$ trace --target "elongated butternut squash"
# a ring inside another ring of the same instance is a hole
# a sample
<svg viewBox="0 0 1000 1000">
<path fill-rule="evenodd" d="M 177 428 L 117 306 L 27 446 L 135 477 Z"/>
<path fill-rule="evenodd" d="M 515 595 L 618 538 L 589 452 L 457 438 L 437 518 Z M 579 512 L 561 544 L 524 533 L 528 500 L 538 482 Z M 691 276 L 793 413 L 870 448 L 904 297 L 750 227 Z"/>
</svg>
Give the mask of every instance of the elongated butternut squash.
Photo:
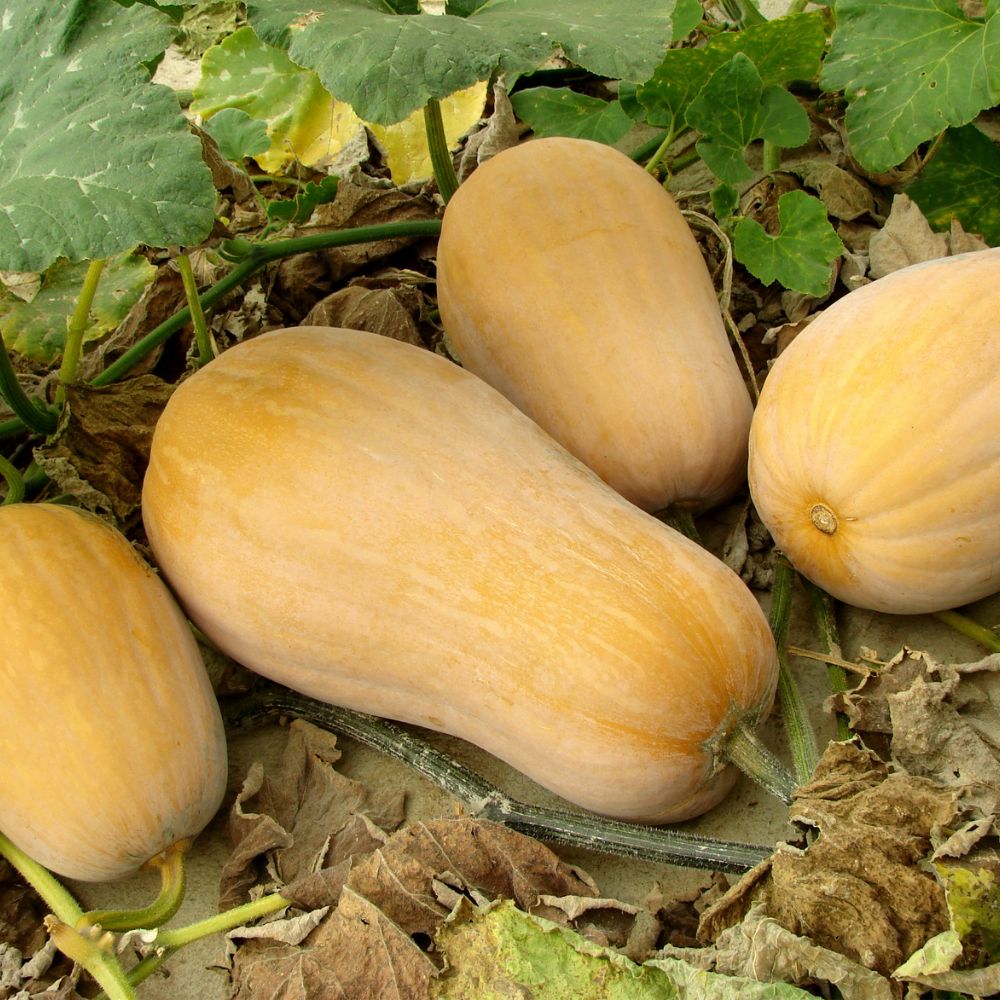
<svg viewBox="0 0 1000 1000">
<path fill-rule="evenodd" d="M 219 709 L 188 623 L 165 586 L 121 534 L 97 518 L 72 508 L 47 504 L 16 504 L 0 507 L 0 700 L 4 708 L 0 737 L 0 828 L 20 849 L 59 875 L 87 881 L 107 881 L 126 875 L 175 843 L 198 835 L 218 809 L 225 790 L 227 767 L 226 744 Z"/>
<path fill-rule="evenodd" d="M 463 365 L 499 390 L 627 499 L 653 513 L 676 504 L 698 509 L 719 503 L 745 482 L 747 434 L 753 408 L 727 338 L 715 289 L 696 241 L 670 194 L 642 168 L 614 148 L 582 139 L 546 137 L 508 149 L 481 165 L 461 186 L 446 208 L 437 254 L 438 303 L 449 347 Z"/>
<path fill-rule="evenodd" d="M 852 292 L 829 307 L 800 334 L 779 357 L 767 377 L 752 427 L 749 470 L 751 492 L 762 519 L 795 567 L 835 597 L 859 607 L 902 615 L 954 608 L 1000 590 L 1000 248 L 912 265 Z"/>
<path fill-rule="evenodd" d="M 754 724 L 769 710 L 776 682 L 775 649 L 765 618 L 744 583 L 713 556 L 621 498 L 484 382 L 439 355 L 376 335 L 332 328 L 299 328 L 266 334 L 230 349 L 178 388 L 157 425 L 143 495 L 143 518 L 156 558 L 192 618 L 227 654 L 280 683 L 328 702 L 450 733 L 474 742 L 573 802 L 609 815 L 659 822 L 696 815 L 719 800 L 732 783 L 731 769 L 721 767 L 719 749 L 738 721 Z"/>
</svg>

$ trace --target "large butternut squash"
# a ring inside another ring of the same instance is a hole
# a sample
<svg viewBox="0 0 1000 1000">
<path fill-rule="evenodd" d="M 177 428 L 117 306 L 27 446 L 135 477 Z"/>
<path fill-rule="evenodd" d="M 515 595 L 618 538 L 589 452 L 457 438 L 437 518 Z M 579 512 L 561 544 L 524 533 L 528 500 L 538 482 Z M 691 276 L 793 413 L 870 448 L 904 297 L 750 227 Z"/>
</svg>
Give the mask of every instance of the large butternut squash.
<svg viewBox="0 0 1000 1000">
<path fill-rule="evenodd" d="M 464 366 L 498 389 L 627 499 L 654 513 L 674 504 L 700 509 L 725 499 L 745 482 L 751 403 L 728 341 L 714 286 L 693 234 L 669 193 L 641 167 L 611 147 L 578 138 L 544 138 L 510 148 L 484 163 L 463 183 L 445 210 L 437 257 L 437 297 L 449 347 Z"/>
<path fill-rule="evenodd" d="M 737 721 L 754 724 L 770 707 L 776 679 L 774 645 L 759 605 L 737 576 L 707 552 L 625 501 L 484 382 L 436 354 L 372 334 L 326 327 L 267 333 L 227 351 L 177 389 L 156 427 L 143 494 L 143 518 L 156 558 L 192 618 L 227 654 L 280 683 L 328 702 L 450 733 L 474 742 L 573 802 L 605 814 L 657 822 L 693 816 L 719 801 L 733 780 L 715 752 Z"/>
<path fill-rule="evenodd" d="M 834 596 L 855 606 L 891 613 L 920 613 L 957 607 L 1000 590 L 1000 248 L 910 266 L 854 291 L 825 310 L 779 357 L 767 377 L 752 426 L 749 471 L 751 491 L 760 516 L 795 567 Z"/>
<path fill-rule="evenodd" d="M 128 874 L 174 843 L 197 835 L 218 810 L 226 785 L 226 744 L 219 710 L 189 625 L 165 586 L 120 533 L 95 517 L 72 508 L 46 504 L 18 504 L 0 507 L 0 699 L 4 709 L 0 734 L 0 828 L 21 850 L 60 875 L 88 881 L 108 881 Z"/>
</svg>

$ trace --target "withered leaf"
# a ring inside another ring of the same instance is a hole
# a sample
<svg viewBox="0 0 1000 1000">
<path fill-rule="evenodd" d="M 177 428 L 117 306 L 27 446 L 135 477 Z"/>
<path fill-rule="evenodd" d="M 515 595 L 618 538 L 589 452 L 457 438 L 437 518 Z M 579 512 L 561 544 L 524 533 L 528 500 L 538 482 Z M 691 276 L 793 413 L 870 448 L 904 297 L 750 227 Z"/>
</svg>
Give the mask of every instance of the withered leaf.
<svg viewBox="0 0 1000 1000">
<path fill-rule="evenodd" d="M 344 878 L 342 872 L 320 874 L 357 855 L 366 855 L 384 838 L 383 829 L 396 827 L 403 819 L 403 797 L 401 792 L 370 796 L 362 785 L 337 773 L 332 766 L 341 756 L 334 735 L 298 719 L 289 726 L 289 738 L 275 775 L 265 775 L 260 765 L 253 767 L 230 812 L 230 834 L 236 846 L 224 870 L 220 894 L 225 908 L 245 901 L 247 890 L 261 879 L 261 868 L 271 863 L 274 877 L 294 895 L 296 880 L 307 880 L 302 892 L 309 896 L 309 908 L 335 902 Z M 318 898 L 324 885 L 335 894 L 330 898 Z M 358 819 L 363 811 L 369 821 Z"/>
<path fill-rule="evenodd" d="M 790 931 L 887 977 L 907 957 L 929 939 L 948 927 L 948 912 L 943 889 L 923 864 L 932 851 L 932 833 L 953 823 L 959 813 L 956 792 L 932 780 L 901 773 L 855 742 L 829 744 L 811 781 L 798 790 L 790 812 L 792 820 L 814 831 L 815 837 L 803 849 L 781 844 L 773 856 L 748 874 L 715 905 L 704 912 L 698 934 L 701 940 L 717 940 L 722 931 L 744 917 L 753 903 L 762 904 L 762 912 Z"/>
<path fill-rule="evenodd" d="M 121 524 L 127 524 L 139 510 L 143 477 L 148 461 L 154 427 L 173 389 L 172 385 L 152 375 L 144 375 L 105 387 L 66 386 L 66 402 L 57 431 L 49 441 L 34 450 L 34 456 L 39 465 L 61 490 L 78 498 L 82 506 L 99 514 L 110 514 Z"/>
<path fill-rule="evenodd" d="M 361 330 L 386 336 L 418 346 L 424 346 L 414 316 L 420 312 L 421 293 L 413 287 L 381 288 L 368 288 L 358 285 L 350 285 L 320 300 L 303 319 L 302 324 L 339 327 Z"/>
<path fill-rule="evenodd" d="M 932 781 L 897 772 L 866 750 L 854 743 L 831 743 L 810 782 L 797 791 L 791 817 L 820 831 L 815 841 L 802 851 L 779 850 L 773 857 L 771 874 L 762 896 L 767 912 L 793 933 L 810 937 L 816 945 L 836 951 L 886 976 L 923 943 L 949 926 L 944 890 L 921 865 L 930 852 L 932 831 L 953 821 L 957 814 L 956 793 Z"/>
<path fill-rule="evenodd" d="M 874 280 L 904 267 L 948 255 L 948 238 L 946 234 L 934 232 L 919 208 L 906 194 L 896 194 L 893 200 L 891 211 L 882 229 L 873 234 L 869 242 L 870 274 Z"/>
<path fill-rule="evenodd" d="M 974 663 L 942 664 L 925 652 L 905 648 L 879 671 L 867 677 L 855 692 L 838 700 L 859 732 L 892 733 L 892 759 L 909 773 L 928 777 L 950 785 L 962 792 L 962 803 L 973 815 L 990 816 L 1000 811 L 1000 750 L 995 733 L 1000 732 L 1000 654 L 994 654 Z"/>
</svg>

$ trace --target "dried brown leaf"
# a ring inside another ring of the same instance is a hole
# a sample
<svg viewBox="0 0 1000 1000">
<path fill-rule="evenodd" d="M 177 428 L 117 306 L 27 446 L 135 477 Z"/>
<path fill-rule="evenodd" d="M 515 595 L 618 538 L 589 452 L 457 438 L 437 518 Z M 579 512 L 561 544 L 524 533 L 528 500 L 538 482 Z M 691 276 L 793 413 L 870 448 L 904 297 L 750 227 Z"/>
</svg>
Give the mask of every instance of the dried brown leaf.
<svg viewBox="0 0 1000 1000">
<path fill-rule="evenodd" d="M 122 524 L 127 524 L 139 511 L 143 478 L 148 461 L 154 427 L 173 389 L 171 385 L 152 375 L 144 375 L 102 388 L 66 386 L 66 399 L 57 433 L 49 441 L 35 449 L 34 456 L 39 465 L 61 490 L 78 498 L 84 507 L 100 514 L 109 514 Z"/>
<path fill-rule="evenodd" d="M 856 743 L 830 743 L 811 781 L 798 790 L 791 811 L 792 820 L 817 832 L 805 849 L 782 844 L 772 857 L 743 878 L 719 902 L 704 912 L 698 934 L 702 941 L 717 941 L 724 929 L 736 925 L 756 902 L 788 931 L 886 976 L 926 941 L 949 926 L 944 890 L 923 865 L 931 853 L 933 833 L 953 823 L 958 814 L 957 793 L 937 782 L 899 772 Z"/>
<path fill-rule="evenodd" d="M 1000 811 L 1000 654 L 994 654 L 974 663 L 942 664 L 925 652 L 905 648 L 876 673 L 869 676 L 853 693 L 835 699 L 833 705 L 845 711 L 858 731 L 892 734 L 892 760 L 911 774 L 925 776 L 955 787 L 962 793 L 962 804 L 976 816 L 990 816 Z"/>
<path fill-rule="evenodd" d="M 750 909 L 743 921 L 721 933 L 713 947 L 699 949 L 666 947 L 657 956 L 678 958 L 704 969 L 732 976 L 746 977 L 755 981 L 807 985 L 819 982 L 836 986 L 844 1000 L 894 1000 L 894 990 L 888 979 L 833 950 L 819 946 L 807 938 L 794 934 L 768 915 L 764 906 L 759 904 Z"/>
<path fill-rule="evenodd" d="M 340 864 L 367 854 L 385 839 L 384 829 L 397 827 L 403 817 L 403 792 L 370 795 L 360 783 L 342 776 L 331 767 L 341 756 L 334 735 L 299 719 L 290 725 L 288 741 L 275 774 L 267 776 L 259 765 L 253 766 L 230 812 L 230 835 L 236 847 L 225 867 L 220 891 L 224 908 L 245 901 L 249 889 L 263 879 L 265 871 L 282 886 L 309 908 L 335 902 L 346 875 Z"/>
<path fill-rule="evenodd" d="M 893 200 L 891 211 L 882 229 L 871 237 L 869 244 L 870 274 L 874 280 L 904 267 L 924 261 L 948 256 L 948 235 L 934 232 L 920 208 L 905 194 L 896 194 Z"/>
<path fill-rule="evenodd" d="M 854 174 L 826 159 L 816 157 L 786 167 L 799 176 L 805 185 L 815 190 L 832 217 L 839 220 L 852 221 L 866 215 L 874 214 L 876 207 L 874 195 L 869 187 Z"/>
<path fill-rule="evenodd" d="M 383 288 L 368 288 L 358 285 L 350 285 L 320 300 L 302 320 L 302 325 L 312 325 L 342 327 L 375 333 L 418 346 L 424 346 L 414 317 L 420 313 L 422 296 L 419 290 L 411 287 Z"/>
</svg>

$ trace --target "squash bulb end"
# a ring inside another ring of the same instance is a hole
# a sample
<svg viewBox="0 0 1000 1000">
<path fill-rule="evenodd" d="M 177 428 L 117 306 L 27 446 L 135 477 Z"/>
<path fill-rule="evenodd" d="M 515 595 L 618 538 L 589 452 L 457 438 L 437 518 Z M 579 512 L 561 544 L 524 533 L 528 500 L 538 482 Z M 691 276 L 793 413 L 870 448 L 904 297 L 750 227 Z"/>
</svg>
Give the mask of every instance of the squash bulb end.
<svg viewBox="0 0 1000 1000">
<path fill-rule="evenodd" d="M 820 531 L 828 535 L 832 535 L 837 531 L 839 522 L 834 512 L 826 505 L 822 503 L 817 503 L 812 508 L 810 512 L 810 518 L 813 525 Z"/>
</svg>

